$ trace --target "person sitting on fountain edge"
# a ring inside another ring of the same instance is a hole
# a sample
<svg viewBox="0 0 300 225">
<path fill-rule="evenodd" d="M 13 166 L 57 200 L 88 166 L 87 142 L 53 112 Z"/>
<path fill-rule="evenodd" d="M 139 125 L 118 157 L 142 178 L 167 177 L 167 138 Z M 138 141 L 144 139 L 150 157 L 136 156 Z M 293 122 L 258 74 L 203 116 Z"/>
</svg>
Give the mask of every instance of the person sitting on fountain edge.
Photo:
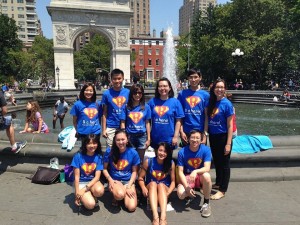
<svg viewBox="0 0 300 225">
<path fill-rule="evenodd" d="M 2 92 L 0 92 L 0 131 L 2 130 L 6 130 L 6 133 L 10 142 L 11 146 L 11 151 L 14 153 L 18 153 L 21 149 L 25 147 L 27 143 L 27 141 L 17 142 L 15 142 L 14 128 L 12 125 L 12 117 L 10 116 L 6 116 L 8 110 L 7 109 L 7 103 L 4 96 Z"/>
</svg>

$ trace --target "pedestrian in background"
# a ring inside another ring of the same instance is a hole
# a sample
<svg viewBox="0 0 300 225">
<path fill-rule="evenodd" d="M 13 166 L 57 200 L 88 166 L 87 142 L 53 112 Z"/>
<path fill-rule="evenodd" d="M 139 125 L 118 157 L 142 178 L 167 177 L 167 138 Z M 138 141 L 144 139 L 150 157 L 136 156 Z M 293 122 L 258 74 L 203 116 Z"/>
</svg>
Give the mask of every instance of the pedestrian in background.
<svg viewBox="0 0 300 225">
<path fill-rule="evenodd" d="M 53 114 L 53 128 L 54 130 L 56 126 L 56 122 L 58 118 L 59 118 L 61 129 L 64 129 L 64 124 L 63 122 L 66 114 L 68 110 L 68 103 L 66 102 L 64 97 L 62 96 L 55 104 Z"/>
</svg>

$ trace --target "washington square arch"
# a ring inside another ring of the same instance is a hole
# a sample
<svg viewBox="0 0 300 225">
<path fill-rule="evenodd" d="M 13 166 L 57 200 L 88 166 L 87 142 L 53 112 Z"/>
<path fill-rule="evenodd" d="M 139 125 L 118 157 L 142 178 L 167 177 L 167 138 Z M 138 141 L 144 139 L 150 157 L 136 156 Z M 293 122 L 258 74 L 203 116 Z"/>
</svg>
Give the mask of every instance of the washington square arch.
<svg viewBox="0 0 300 225">
<path fill-rule="evenodd" d="M 55 68 L 59 67 L 59 73 L 55 73 L 56 88 L 59 79 L 60 89 L 64 90 L 69 89 L 74 89 L 74 60 L 73 55 L 74 51 L 73 46 L 75 40 L 81 33 L 91 31 L 99 33 L 107 39 L 111 45 L 110 62 L 110 69 L 118 68 L 124 71 L 125 79 L 130 79 L 130 51 L 129 38 L 130 18 L 134 15 L 130 8 L 129 0 L 51 0 L 50 4 L 47 8 L 52 20 Z"/>
</svg>

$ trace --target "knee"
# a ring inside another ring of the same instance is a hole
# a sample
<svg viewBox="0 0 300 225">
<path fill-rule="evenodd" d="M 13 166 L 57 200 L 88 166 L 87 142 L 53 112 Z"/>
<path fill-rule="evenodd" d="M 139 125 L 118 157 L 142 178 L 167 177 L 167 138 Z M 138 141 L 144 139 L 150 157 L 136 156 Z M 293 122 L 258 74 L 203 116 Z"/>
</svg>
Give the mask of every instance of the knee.
<svg viewBox="0 0 300 225">
<path fill-rule="evenodd" d="M 119 200 L 123 200 L 125 197 L 126 193 L 122 190 L 116 190 L 118 191 L 114 192 L 114 198 L 119 201 Z"/>
<path fill-rule="evenodd" d="M 185 194 L 185 190 L 183 186 L 184 185 L 179 184 L 177 188 L 177 195 L 180 200 L 182 200 L 186 197 Z"/>
<path fill-rule="evenodd" d="M 96 197 L 101 197 L 104 193 L 104 188 L 102 187 L 98 187 L 93 191 L 93 195 Z"/>
<path fill-rule="evenodd" d="M 94 199 L 92 198 L 90 199 L 85 202 L 84 203 L 84 207 L 90 210 L 93 209 L 94 209 L 96 203 Z"/>
<path fill-rule="evenodd" d="M 130 212 L 134 212 L 136 209 L 136 205 L 134 204 L 130 204 L 126 206 L 127 210 Z"/>
<path fill-rule="evenodd" d="M 149 183 L 149 189 L 157 189 L 157 183 L 152 181 L 152 182 Z"/>
<path fill-rule="evenodd" d="M 207 184 L 211 183 L 211 177 L 210 173 L 206 172 L 202 174 L 202 177 L 203 183 L 207 183 Z"/>
</svg>

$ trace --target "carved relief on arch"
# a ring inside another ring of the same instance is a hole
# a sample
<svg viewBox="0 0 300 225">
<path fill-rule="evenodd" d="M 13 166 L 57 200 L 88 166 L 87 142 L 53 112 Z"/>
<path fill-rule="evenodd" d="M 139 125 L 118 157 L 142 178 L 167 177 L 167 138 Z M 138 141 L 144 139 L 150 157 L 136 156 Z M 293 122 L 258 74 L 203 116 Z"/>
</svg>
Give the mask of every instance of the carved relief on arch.
<svg viewBox="0 0 300 225">
<path fill-rule="evenodd" d="M 120 5 L 124 5 L 128 3 L 128 0 L 117 0 L 116 3 Z"/>
<path fill-rule="evenodd" d="M 128 47 L 129 43 L 128 36 L 128 29 L 118 29 L 118 31 L 117 36 L 118 34 L 117 42 L 117 46 L 120 47 L 124 47 L 122 48 Z"/>
<path fill-rule="evenodd" d="M 115 47 L 116 41 L 115 28 L 108 27 L 104 27 L 102 28 L 105 32 L 105 34 L 106 32 L 108 36 L 109 36 L 113 43 L 112 43 Z"/>
<path fill-rule="evenodd" d="M 65 25 L 55 25 L 55 34 L 56 32 L 55 40 L 57 45 L 67 45 L 67 34 L 68 36 L 67 30 L 67 26 Z"/>
<path fill-rule="evenodd" d="M 77 34 L 77 31 L 81 29 L 83 26 L 69 26 L 69 39 L 72 41 L 74 38 L 76 32 Z"/>
</svg>

